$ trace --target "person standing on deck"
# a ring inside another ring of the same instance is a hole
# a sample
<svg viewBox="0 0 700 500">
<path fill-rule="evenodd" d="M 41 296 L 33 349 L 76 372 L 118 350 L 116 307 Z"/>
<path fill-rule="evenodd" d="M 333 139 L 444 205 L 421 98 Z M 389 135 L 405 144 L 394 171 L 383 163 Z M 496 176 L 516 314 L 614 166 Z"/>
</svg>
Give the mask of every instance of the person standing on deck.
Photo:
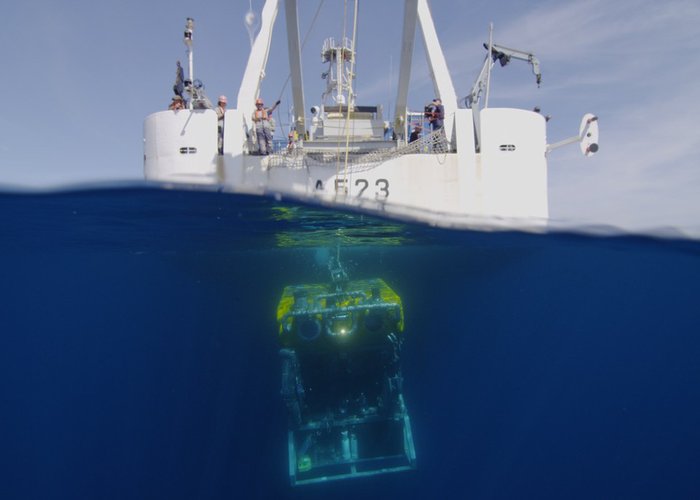
<svg viewBox="0 0 700 500">
<path fill-rule="evenodd" d="M 262 99 L 258 98 L 256 101 L 256 108 L 252 115 L 252 119 L 258 144 L 259 154 L 264 155 L 268 155 L 272 153 L 272 146 L 273 132 L 271 122 L 272 114 L 280 103 L 280 99 L 270 108 L 264 108 L 264 104 Z"/>
<path fill-rule="evenodd" d="M 179 60 L 176 63 L 176 77 L 175 82 L 173 86 L 173 91 L 175 95 L 180 97 L 184 99 L 184 94 L 183 96 L 184 88 L 184 74 L 183 69 Z"/>
<path fill-rule="evenodd" d="M 429 113 L 426 113 L 429 122 L 431 126 L 431 129 L 433 132 L 442 128 L 444 124 L 444 108 L 440 99 L 436 97 L 428 107 Z"/>
<path fill-rule="evenodd" d="M 221 95 L 218 99 L 218 104 L 215 110 L 217 115 L 218 123 L 218 151 L 221 156 L 223 153 L 223 146 L 224 124 L 224 119 L 226 108 L 227 103 L 227 99 L 225 95 Z"/>
<path fill-rule="evenodd" d="M 293 153 L 297 146 L 297 142 L 298 136 L 296 131 L 290 131 L 288 135 L 287 153 Z"/>
<path fill-rule="evenodd" d="M 409 143 L 415 142 L 419 139 L 421 135 L 422 129 L 421 125 L 416 125 L 411 133 L 409 137 Z"/>
</svg>

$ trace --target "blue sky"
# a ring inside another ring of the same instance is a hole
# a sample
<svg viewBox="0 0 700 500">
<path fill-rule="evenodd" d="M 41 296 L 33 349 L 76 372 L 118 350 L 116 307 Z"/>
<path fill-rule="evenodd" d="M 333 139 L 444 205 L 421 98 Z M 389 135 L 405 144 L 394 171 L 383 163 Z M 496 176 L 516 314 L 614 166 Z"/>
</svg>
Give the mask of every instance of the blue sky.
<svg viewBox="0 0 700 500">
<path fill-rule="evenodd" d="M 669 227 L 700 236 L 700 149 L 698 83 L 700 76 L 700 2 L 688 0 L 546 1 L 481 0 L 466 2 L 433 0 L 430 6 L 458 95 L 466 96 L 483 60 L 489 22 L 495 22 L 495 43 L 534 52 L 542 63 L 543 83 L 538 90 L 528 64 L 516 62 L 505 68 L 495 68 L 490 105 L 531 109 L 535 104 L 552 117 L 548 130 L 549 143 L 576 134 L 582 114 L 590 111 L 600 116 L 601 150 L 594 158 L 584 159 L 575 145 L 549 154 L 550 216 L 567 224 L 607 224 L 635 231 Z M 169 0 L 106 2 L 29 0 L 5 6 L 0 39 L 3 49 L 4 101 L 0 117 L 0 186 L 49 187 L 91 182 L 142 180 L 142 123 L 146 115 L 165 108 L 170 101 L 176 59 L 186 59 L 182 36 L 185 17 L 195 18 L 195 76 L 203 81 L 210 97 L 226 94 L 234 103 L 251 44 L 243 20 L 251 0 L 196 2 Z M 393 111 L 402 25 L 402 1 L 361 2 L 356 89 L 359 103 L 378 103 Z M 319 52 L 323 38 L 343 35 L 343 0 L 327 0 L 310 34 L 303 56 L 307 107 L 319 100 L 322 84 Z M 262 95 L 270 102 L 281 96 L 283 116 L 291 102 L 289 88 L 283 86 L 289 72 L 283 11 L 279 14 Z M 409 105 L 419 110 L 433 95 L 421 41 L 417 36 Z M 319 1 L 300 0 L 301 33 L 304 37 Z M 263 0 L 252 0 L 253 11 L 261 12 Z"/>
</svg>

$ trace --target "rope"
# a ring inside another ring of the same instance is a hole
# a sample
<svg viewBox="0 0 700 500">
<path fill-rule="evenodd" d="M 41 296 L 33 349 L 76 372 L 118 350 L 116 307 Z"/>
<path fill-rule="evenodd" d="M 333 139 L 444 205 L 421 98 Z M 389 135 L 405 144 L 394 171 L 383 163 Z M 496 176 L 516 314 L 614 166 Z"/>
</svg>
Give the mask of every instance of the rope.
<svg viewBox="0 0 700 500">
<path fill-rule="evenodd" d="M 341 48 L 343 50 L 346 36 L 347 14 L 347 10 L 348 0 L 344 0 L 343 18 L 342 27 Z M 340 155 L 338 155 L 338 160 L 336 166 L 336 176 L 337 178 L 340 170 Z M 337 150 L 340 151 L 340 139 L 338 139 L 337 146 Z M 338 82 L 339 84 L 342 77 L 342 75 L 336 75 L 336 77 L 339 81 Z M 342 105 L 338 105 L 341 112 L 342 112 Z M 349 103 L 348 103 L 348 108 L 347 112 L 349 118 Z M 347 118 L 346 120 L 346 130 L 347 128 Z M 349 101 L 349 95 L 348 98 Z M 347 151 L 347 145 L 346 148 Z"/>
<path fill-rule="evenodd" d="M 356 60 L 355 51 L 357 27 L 358 9 L 358 0 L 355 0 L 354 7 L 353 32 L 352 42 L 351 46 L 352 56 L 350 67 L 350 71 L 348 83 L 348 107 L 345 126 L 346 132 L 345 157 L 344 180 L 347 178 L 348 164 L 349 148 L 350 132 L 349 128 L 350 116 L 350 105 L 352 100 L 353 90 L 353 80 L 355 61 Z"/>
</svg>

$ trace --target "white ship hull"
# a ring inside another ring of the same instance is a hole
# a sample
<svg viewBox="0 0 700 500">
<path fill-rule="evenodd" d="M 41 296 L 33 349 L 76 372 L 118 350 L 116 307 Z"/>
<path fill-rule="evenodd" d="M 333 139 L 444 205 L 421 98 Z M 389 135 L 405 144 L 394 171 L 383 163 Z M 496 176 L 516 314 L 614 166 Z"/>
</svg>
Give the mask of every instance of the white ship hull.
<svg viewBox="0 0 700 500">
<path fill-rule="evenodd" d="M 370 164 L 345 164 L 343 158 L 344 144 L 339 145 L 339 160 L 325 165 L 305 160 L 300 150 L 288 155 L 260 156 L 246 152 L 249 148 L 243 116 L 238 110 L 230 110 L 226 112 L 223 156 L 217 152 L 217 122 L 215 113 L 210 110 L 159 111 L 147 117 L 144 130 L 145 172 L 147 180 L 188 185 L 212 185 L 236 192 L 277 193 L 304 200 L 377 209 L 389 214 L 404 215 L 430 223 L 452 225 L 455 217 L 478 217 L 542 220 L 548 217 L 545 119 L 538 113 L 515 109 L 489 108 L 481 112 L 482 141 L 480 154 L 475 153 L 472 111 L 467 109 L 456 110 L 452 123 L 454 152 L 434 154 L 428 151 L 385 158 Z"/>
</svg>

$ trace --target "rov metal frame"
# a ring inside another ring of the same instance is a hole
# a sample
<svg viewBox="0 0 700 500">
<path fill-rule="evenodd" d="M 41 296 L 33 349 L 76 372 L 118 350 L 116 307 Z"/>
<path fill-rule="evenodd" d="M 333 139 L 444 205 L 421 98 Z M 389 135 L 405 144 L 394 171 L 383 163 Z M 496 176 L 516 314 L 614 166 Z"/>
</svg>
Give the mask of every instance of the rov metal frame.
<svg viewBox="0 0 700 500">
<path fill-rule="evenodd" d="M 334 284 L 289 286 L 285 290 L 278 315 L 282 346 L 282 394 L 289 414 L 288 451 L 290 484 L 300 485 L 377 475 L 414 469 L 416 465 L 416 455 L 409 415 L 404 402 L 400 361 L 403 324 L 403 315 L 399 297 L 380 279 L 349 283 L 344 272 L 331 272 Z"/>
</svg>

